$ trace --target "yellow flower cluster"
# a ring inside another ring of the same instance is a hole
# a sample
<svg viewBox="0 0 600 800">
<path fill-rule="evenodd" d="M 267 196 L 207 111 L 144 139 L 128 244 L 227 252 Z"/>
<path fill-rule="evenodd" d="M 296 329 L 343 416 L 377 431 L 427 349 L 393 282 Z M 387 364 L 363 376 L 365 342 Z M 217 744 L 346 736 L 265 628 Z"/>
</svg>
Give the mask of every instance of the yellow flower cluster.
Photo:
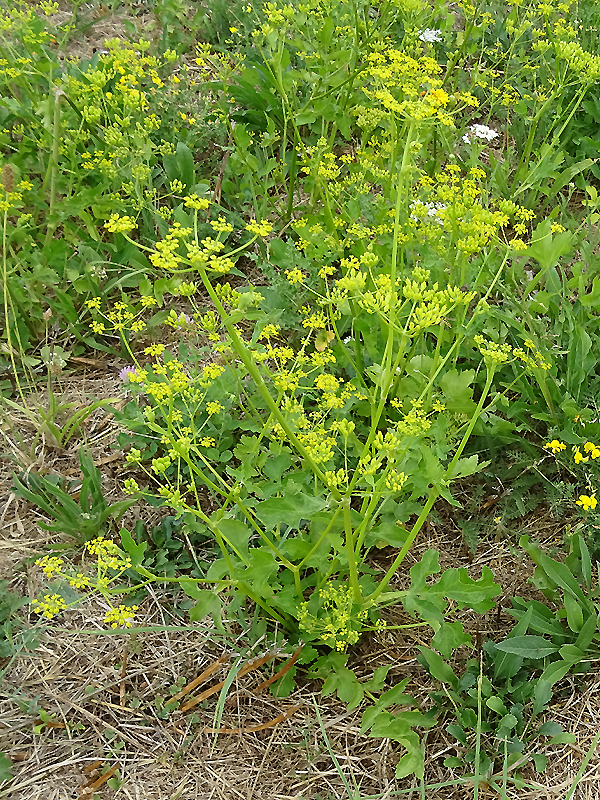
<svg viewBox="0 0 600 800">
<path fill-rule="evenodd" d="M 594 510 L 597 505 L 597 499 L 593 493 L 591 496 L 584 495 L 580 495 L 579 499 L 576 502 L 576 504 L 583 508 L 584 511 Z"/>
<path fill-rule="evenodd" d="M 360 127 L 371 130 L 387 121 L 390 116 L 402 117 L 418 121 L 426 120 L 437 121 L 448 127 L 454 127 L 452 117 L 446 110 L 450 97 L 442 87 L 442 81 L 438 76 L 442 69 L 435 59 L 425 56 L 414 58 L 401 50 L 391 47 L 385 50 L 372 52 L 368 57 L 368 65 L 362 76 L 362 91 L 370 102 L 370 106 L 358 105 L 352 110 Z"/>
<path fill-rule="evenodd" d="M 41 601 L 36 599 L 32 601 L 33 611 L 48 619 L 51 619 L 67 607 L 67 605 L 63 598 L 58 594 L 46 594 Z"/>
<path fill-rule="evenodd" d="M 365 622 L 369 613 L 363 609 L 355 611 L 352 589 L 348 587 L 339 587 L 332 584 L 318 591 L 321 604 L 320 614 L 316 616 L 309 611 L 309 603 L 303 603 L 300 608 L 298 618 L 300 628 L 308 633 L 313 634 L 317 633 L 322 642 L 340 652 L 344 652 L 348 646 L 356 643 L 361 635 L 359 631 L 361 624 Z"/>
<path fill-rule="evenodd" d="M 588 455 L 584 456 L 577 446 L 573 447 L 574 459 L 576 464 L 588 462 L 591 457 L 594 460 L 600 457 L 600 447 L 593 443 L 588 441 L 583 445 L 584 452 Z"/>
<path fill-rule="evenodd" d="M 104 538 L 103 535 L 91 540 L 86 543 L 86 548 L 90 554 L 96 556 L 101 569 L 108 568 L 116 571 L 121 572 L 131 567 L 132 563 L 130 558 L 122 553 L 118 546 L 113 542 Z"/>
<path fill-rule="evenodd" d="M 131 628 L 133 623 L 133 617 L 138 609 L 137 605 L 132 606 L 120 605 L 118 607 L 114 608 L 107 612 L 104 618 L 104 622 L 111 625 L 111 628 L 115 629 L 118 627 L 122 627 Z"/>
</svg>

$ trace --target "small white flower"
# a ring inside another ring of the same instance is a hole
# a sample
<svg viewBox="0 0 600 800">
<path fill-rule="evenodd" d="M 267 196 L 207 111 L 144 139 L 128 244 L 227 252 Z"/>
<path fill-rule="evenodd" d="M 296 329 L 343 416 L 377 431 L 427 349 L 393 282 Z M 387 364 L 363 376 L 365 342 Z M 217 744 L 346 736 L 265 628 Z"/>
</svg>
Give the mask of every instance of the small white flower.
<svg viewBox="0 0 600 800">
<path fill-rule="evenodd" d="M 438 42 L 442 40 L 442 34 L 441 30 L 427 28 L 423 30 L 418 32 L 419 39 L 424 42 L 433 43 Z"/>
<path fill-rule="evenodd" d="M 419 201 L 413 201 L 410 206 L 411 210 L 416 209 L 418 205 L 424 207 L 427 212 L 427 216 L 431 218 L 439 224 L 444 224 L 439 214 L 439 211 L 446 209 L 446 205 L 440 202 L 432 202 L 422 203 Z M 419 222 L 421 218 L 416 214 L 411 214 L 410 218 L 415 221 Z"/>
<path fill-rule="evenodd" d="M 470 127 L 470 134 L 466 133 L 462 138 L 465 143 L 469 144 L 472 136 L 482 140 L 491 141 L 500 136 L 497 132 L 487 126 L 479 124 L 475 124 Z"/>
</svg>

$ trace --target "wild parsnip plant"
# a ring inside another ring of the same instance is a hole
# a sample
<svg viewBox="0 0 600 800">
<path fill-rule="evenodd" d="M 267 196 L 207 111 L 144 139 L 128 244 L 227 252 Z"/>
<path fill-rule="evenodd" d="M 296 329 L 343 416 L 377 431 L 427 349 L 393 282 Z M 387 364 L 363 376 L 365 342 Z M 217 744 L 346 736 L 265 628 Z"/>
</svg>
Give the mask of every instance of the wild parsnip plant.
<svg viewBox="0 0 600 800">
<path fill-rule="evenodd" d="M 3 15 L 4 163 L 3 270 L 7 352 L 14 368 L 38 330 L 40 286 L 49 287 L 51 312 L 70 320 L 82 343 L 128 354 L 120 378 L 134 399 L 119 416 L 130 474 L 124 491 L 171 510 L 217 547 L 210 563 L 196 559 L 193 575 L 147 567 L 144 543 L 122 529 L 119 545 L 100 536 L 84 544 L 95 574 L 50 556 L 37 563 L 51 583 L 35 607 L 46 620 L 97 591 L 109 605 L 106 624 L 130 626 L 137 608 L 128 593 L 160 580 L 178 584 L 195 603 L 192 620 L 210 614 L 221 627 L 223 598 L 235 609 L 253 605 L 294 643 L 305 643 L 299 661 L 352 708 L 369 698 L 360 731 L 394 739 L 405 748 L 395 774 L 423 776 L 424 758 L 418 729 L 431 728 L 449 698 L 458 718 L 453 732 L 467 757 L 447 765 L 488 774 L 492 760 L 481 747 L 481 734 L 494 730 L 510 767 L 531 744 L 529 720 L 547 706 L 553 685 L 596 646 L 595 606 L 573 577 L 579 574 L 593 592 L 585 540 L 574 535 L 569 574 L 525 539 L 521 545 L 537 565 L 540 585 L 565 613 L 516 604 L 517 629 L 458 677 L 449 664 L 455 650 L 474 646 L 454 609 L 489 612 L 501 590 L 488 566 L 475 581 L 464 568 L 440 570 L 437 552 L 429 550 L 403 575 L 403 563 L 440 497 L 456 507 L 453 482 L 477 474 L 495 449 L 552 428 L 543 454 L 569 458 L 568 471 L 582 475 L 577 505 L 588 520 L 596 508 L 595 466 L 599 437 L 558 420 L 588 419 L 582 386 L 591 371 L 598 310 L 592 226 L 597 223 L 597 190 L 589 185 L 581 221 L 568 216 L 595 157 L 573 150 L 574 131 L 600 77 L 600 57 L 579 40 L 573 2 L 492 4 L 305 0 L 236 5 L 226 41 L 216 15 L 211 35 L 220 45 L 199 44 L 188 72 L 179 60 L 194 27 L 184 4 L 159 3 L 160 56 L 149 40 L 112 41 L 88 63 L 58 62 L 50 36 L 24 6 Z M 404 682 L 385 690 L 386 668 L 362 684 L 348 666 L 349 652 L 365 633 L 385 630 L 385 608 L 398 604 L 434 634 L 419 661 L 445 688 L 430 712 L 396 710 L 412 703 Z M 197 154 L 206 138 L 224 145 L 227 150 L 217 173 L 204 183 Z M 542 650 L 561 665 L 537 684 L 535 642 L 545 623 L 553 638 Z M 585 229 L 589 239 L 582 263 L 567 264 Z M 384 569 L 370 555 L 382 546 L 394 549 Z M 197 85 L 214 101 L 215 113 L 192 97 Z M 282 694 L 292 690 L 294 666 L 276 688 Z M 66 264 L 74 246 L 79 260 Z M 561 634 L 564 614 L 571 633 Z"/>
</svg>

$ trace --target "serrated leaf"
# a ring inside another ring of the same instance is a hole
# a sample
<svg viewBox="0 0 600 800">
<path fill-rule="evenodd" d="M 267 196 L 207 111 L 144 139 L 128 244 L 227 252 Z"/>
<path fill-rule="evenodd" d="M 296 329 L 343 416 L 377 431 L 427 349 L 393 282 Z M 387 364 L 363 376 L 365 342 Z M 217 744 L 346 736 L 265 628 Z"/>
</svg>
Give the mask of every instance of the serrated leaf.
<svg viewBox="0 0 600 800">
<path fill-rule="evenodd" d="M 432 640 L 432 644 L 444 657 L 449 658 L 454 650 L 463 645 L 471 645 L 471 635 L 465 632 L 462 623 L 458 622 L 450 623 L 444 621 L 436 632 Z"/>
<path fill-rule="evenodd" d="M 247 552 L 249 539 L 251 534 L 250 528 L 244 523 L 238 520 L 225 518 L 219 521 L 217 528 L 227 542 L 238 555 Z"/>
<path fill-rule="evenodd" d="M 313 515 L 327 507 L 327 500 L 321 497 L 316 497 L 299 492 L 295 494 L 287 494 L 283 497 L 272 497 L 258 504 L 255 509 L 258 516 L 264 523 L 267 529 L 271 530 L 279 524 L 284 524 L 292 528 L 298 528 L 303 520 L 311 520 Z"/>
<path fill-rule="evenodd" d="M 477 406 L 473 400 L 473 389 L 472 384 L 475 377 L 475 370 L 469 370 L 459 371 L 455 369 L 451 369 L 443 375 L 440 381 L 440 385 L 444 396 L 445 405 L 448 412 L 466 414 L 471 415 Z"/>
<path fill-rule="evenodd" d="M 344 666 L 338 668 L 329 674 L 324 683 L 322 690 L 322 695 L 326 696 L 335 692 L 340 700 L 348 704 L 349 711 L 359 705 L 363 698 L 364 692 L 362 687 L 353 671 Z"/>
</svg>

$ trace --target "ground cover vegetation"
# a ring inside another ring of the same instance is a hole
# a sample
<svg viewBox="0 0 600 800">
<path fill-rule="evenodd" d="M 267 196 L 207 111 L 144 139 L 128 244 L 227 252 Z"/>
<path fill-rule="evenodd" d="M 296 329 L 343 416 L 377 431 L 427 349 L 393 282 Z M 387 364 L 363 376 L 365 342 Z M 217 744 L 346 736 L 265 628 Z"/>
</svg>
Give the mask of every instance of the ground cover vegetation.
<svg viewBox="0 0 600 800">
<path fill-rule="evenodd" d="M 105 629 L 141 630 L 144 602 L 156 590 L 181 622 L 211 625 L 215 635 L 247 649 L 269 642 L 261 662 L 237 659 L 223 683 L 197 694 L 214 665 L 194 685 L 179 683 L 154 709 L 165 721 L 219 692 L 214 728 L 219 731 L 228 689 L 236 679 L 284 653 L 287 662 L 264 683 L 275 698 L 286 698 L 311 681 L 359 714 L 359 735 L 395 742 L 395 790 L 438 796 L 427 782 L 428 743 L 439 729 L 448 738 L 441 785 L 514 797 L 527 795 L 560 749 L 578 739 L 551 716 L 564 681 L 587 681 L 600 654 L 597 498 L 600 457 L 599 378 L 595 354 L 600 322 L 598 112 L 598 4 L 587 2 L 364 0 L 198 4 L 155 2 L 144 31 L 128 16 L 123 33 L 86 57 L 73 56 L 73 45 L 106 9 L 54 3 L 4 3 L 0 15 L 0 132 L 3 336 L 0 348 L 3 436 L 14 469 L 10 497 L 38 510 L 49 538 L 0 589 L 0 651 L 6 671 L 62 619 L 91 597 L 103 601 Z M 533 571 L 530 590 L 514 598 L 489 566 L 448 565 L 437 548 L 416 547 L 435 525 L 451 526 L 472 559 L 484 542 L 496 538 Z M 411 672 L 398 681 L 392 660 L 364 675 L 353 668 L 353 655 L 377 637 L 415 634 L 420 636 L 414 666 L 436 684 L 426 704 L 415 699 Z M 122 463 L 121 496 L 107 499 L 87 434 L 90 421 L 109 411 L 119 425 L 114 450 Z M 107 399 L 68 402 L 62 383 L 100 357 L 118 365 L 119 385 Z M 562 535 L 549 547 L 518 528 L 542 509 Z M 36 719 L 37 734 L 58 724 L 30 698 L 9 696 Z M 47 453 L 78 456 L 70 479 L 45 466 Z M 580 770 L 562 794 L 572 798 L 600 735 L 585 743 Z M 93 788 L 126 786 L 126 770 L 107 769 Z M 497 638 L 480 632 L 505 607 L 512 620 Z M 25 570 L 37 589 L 26 601 L 14 593 Z M 330 751 L 349 798 L 363 797 Z M 0 780 L 13 781 L 11 760 L 0 760 Z M 17 419 L 35 430 L 27 439 Z M 294 705 L 274 722 L 294 717 Z"/>
</svg>

